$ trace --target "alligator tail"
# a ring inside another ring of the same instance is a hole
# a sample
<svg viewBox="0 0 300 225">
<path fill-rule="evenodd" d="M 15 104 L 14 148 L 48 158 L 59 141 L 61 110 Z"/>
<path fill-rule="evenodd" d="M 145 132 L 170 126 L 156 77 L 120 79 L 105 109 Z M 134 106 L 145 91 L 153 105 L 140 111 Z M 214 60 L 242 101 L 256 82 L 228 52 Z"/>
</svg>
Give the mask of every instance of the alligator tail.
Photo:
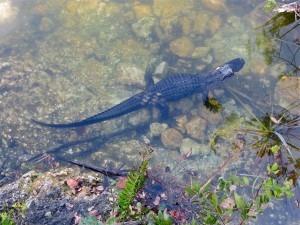
<svg viewBox="0 0 300 225">
<path fill-rule="evenodd" d="M 130 98 L 111 108 L 93 116 L 88 118 L 81 121 L 69 123 L 61 124 L 57 124 L 47 123 L 39 121 L 32 119 L 32 121 L 42 126 L 50 127 L 55 128 L 62 128 L 77 127 L 89 125 L 102 122 L 108 120 L 121 116 L 134 111 L 142 108 L 146 106 L 143 102 L 141 98 L 141 93 Z"/>
</svg>

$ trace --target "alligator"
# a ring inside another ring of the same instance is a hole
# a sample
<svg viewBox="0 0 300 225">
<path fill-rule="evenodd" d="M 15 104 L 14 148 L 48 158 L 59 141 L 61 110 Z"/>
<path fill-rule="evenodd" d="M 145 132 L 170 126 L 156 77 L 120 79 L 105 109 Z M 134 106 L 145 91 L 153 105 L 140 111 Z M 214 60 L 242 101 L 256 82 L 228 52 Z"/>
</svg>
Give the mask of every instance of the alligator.
<svg viewBox="0 0 300 225">
<path fill-rule="evenodd" d="M 230 78 L 242 69 L 245 63 L 244 59 L 240 58 L 236 58 L 218 67 L 207 74 L 202 74 L 198 73 L 194 75 L 192 74 L 179 74 L 169 75 L 155 84 L 153 78 L 149 78 L 150 69 L 147 69 L 145 73 L 145 77 L 148 88 L 111 108 L 93 116 L 77 122 L 58 124 L 47 123 L 31 119 L 36 123 L 42 126 L 57 128 L 79 127 L 102 122 L 108 120 L 119 117 L 134 111 L 150 106 L 154 106 L 167 113 L 167 107 L 166 103 L 178 100 L 196 93 L 202 92 L 204 97 L 208 97 L 208 91 L 220 87 Z"/>
</svg>

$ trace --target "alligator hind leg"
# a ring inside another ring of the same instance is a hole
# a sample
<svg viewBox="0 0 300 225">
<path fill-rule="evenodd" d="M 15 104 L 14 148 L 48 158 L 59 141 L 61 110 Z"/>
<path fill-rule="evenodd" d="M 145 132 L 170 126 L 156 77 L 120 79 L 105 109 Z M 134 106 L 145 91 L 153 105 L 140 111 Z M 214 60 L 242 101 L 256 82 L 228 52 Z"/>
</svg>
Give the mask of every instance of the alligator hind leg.
<svg viewBox="0 0 300 225">
<path fill-rule="evenodd" d="M 169 109 L 168 105 L 164 104 L 158 104 L 155 106 L 159 109 L 160 113 L 160 118 L 163 122 L 164 121 L 169 119 Z"/>
<path fill-rule="evenodd" d="M 151 60 L 147 67 L 144 75 L 144 79 L 146 83 L 146 87 L 148 88 L 154 85 L 154 82 L 153 75 L 160 75 L 158 76 L 163 77 L 167 74 L 168 70 L 168 66 L 166 62 L 162 62 L 158 64 L 157 60 L 153 59 L 155 60 Z"/>
<path fill-rule="evenodd" d="M 154 85 L 153 73 L 155 72 L 156 66 L 156 60 L 151 60 L 147 67 L 144 75 L 144 79 L 146 84 L 147 89 L 148 88 Z"/>
</svg>

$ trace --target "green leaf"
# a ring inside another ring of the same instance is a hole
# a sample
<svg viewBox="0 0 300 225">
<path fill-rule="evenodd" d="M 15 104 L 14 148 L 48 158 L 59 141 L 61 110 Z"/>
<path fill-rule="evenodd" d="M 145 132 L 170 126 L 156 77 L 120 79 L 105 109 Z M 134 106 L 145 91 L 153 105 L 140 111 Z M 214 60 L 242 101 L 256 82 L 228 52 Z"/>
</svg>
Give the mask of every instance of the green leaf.
<svg viewBox="0 0 300 225">
<path fill-rule="evenodd" d="M 275 162 L 272 166 L 272 171 L 276 171 L 278 168 L 278 164 L 276 163 Z"/>
<path fill-rule="evenodd" d="M 203 193 L 204 193 L 208 191 L 211 185 L 210 181 L 205 187 L 204 186 Z"/>
<path fill-rule="evenodd" d="M 194 181 L 193 184 L 193 189 L 197 192 L 199 192 L 201 187 L 200 184 L 196 181 Z"/>
<path fill-rule="evenodd" d="M 271 150 L 273 154 L 277 154 L 279 149 L 280 148 L 276 145 L 275 145 L 271 147 Z"/>
<path fill-rule="evenodd" d="M 190 195 L 195 195 L 196 193 L 197 192 L 189 187 L 185 187 L 185 191 Z"/>
<path fill-rule="evenodd" d="M 247 177 L 243 177 L 243 181 L 245 185 L 249 186 L 249 182 L 250 184 L 249 179 L 248 177 Z"/>
<path fill-rule="evenodd" d="M 243 197 L 241 197 L 235 192 L 234 191 L 234 196 L 235 202 L 238 208 L 243 209 L 244 207 L 244 200 L 241 198 Z"/>
<path fill-rule="evenodd" d="M 218 204 L 218 197 L 214 192 L 211 197 L 212 197 L 212 203 L 216 208 Z"/>
</svg>

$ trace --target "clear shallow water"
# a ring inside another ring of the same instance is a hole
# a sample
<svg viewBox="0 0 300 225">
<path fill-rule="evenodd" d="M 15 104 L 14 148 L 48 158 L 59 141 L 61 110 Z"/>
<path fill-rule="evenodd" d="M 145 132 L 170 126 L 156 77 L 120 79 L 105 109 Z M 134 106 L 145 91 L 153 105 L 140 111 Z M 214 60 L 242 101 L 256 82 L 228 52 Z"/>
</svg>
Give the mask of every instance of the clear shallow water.
<svg viewBox="0 0 300 225">
<path fill-rule="evenodd" d="M 15 28 L 2 33 L 0 42 L 1 76 L 0 97 L 2 114 L 0 118 L 0 136 L 3 140 L 1 151 L 1 161 L 3 173 L 9 174 L 16 162 L 20 163 L 31 156 L 70 141 L 75 141 L 98 135 L 107 135 L 123 129 L 130 129 L 123 134 L 100 143 L 96 142 L 67 148 L 61 154 L 69 158 L 81 160 L 88 163 L 116 168 L 124 163 L 129 167 L 140 162 L 140 153 L 144 139 L 149 140 L 156 150 L 152 160 L 152 166 L 164 169 L 169 167 L 173 175 L 184 181 L 189 180 L 191 172 L 199 179 L 206 179 L 229 156 L 236 132 L 243 120 L 238 120 L 234 126 L 224 128 L 225 118 L 236 114 L 242 117 L 251 117 L 227 89 L 210 93 L 217 98 L 224 108 L 223 112 L 217 114 L 207 113 L 199 95 L 170 104 L 170 118 L 177 118 L 178 125 L 172 122 L 167 125 L 171 130 L 164 140 L 147 126 L 139 130 L 130 128 L 135 125 L 150 124 L 159 121 L 157 110 L 146 110 L 82 129 L 72 129 L 60 130 L 41 127 L 31 122 L 30 117 L 49 122 L 68 122 L 80 120 L 104 110 L 141 91 L 146 86 L 142 75 L 150 61 L 167 61 L 170 73 L 190 72 L 195 73 L 200 71 L 204 73 L 233 58 L 242 57 L 246 60 L 245 68 L 226 85 L 247 98 L 243 98 L 244 103 L 251 104 L 253 112 L 259 116 L 265 114 L 267 109 L 262 108 L 259 102 L 267 103 L 272 102 L 277 81 L 283 75 L 300 75 L 294 67 L 299 67 L 299 48 L 273 38 L 279 38 L 290 29 L 290 25 L 281 29 L 273 29 L 272 24 L 256 29 L 273 17 L 259 7 L 261 1 L 208 1 L 172 1 L 166 0 L 140 1 L 59 1 L 54 0 L 11 3 L 17 13 L 10 24 Z M 252 158 L 241 159 L 232 166 L 236 169 L 242 165 L 248 174 L 252 164 Z M 179 148 L 188 149 L 193 146 L 193 156 L 185 160 L 179 161 Z M 300 33 L 296 28 L 283 37 L 286 41 L 295 42 Z M 216 131 L 222 134 L 212 150 L 211 141 L 216 135 Z M 269 224 L 278 222 L 277 216 L 270 218 Z M 285 102 L 285 97 L 277 97 L 281 104 Z M 192 124 L 200 124 L 202 129 L 193 128 Z M 288 220 L 284 215 L 281 220 Z"/>
</svg>

